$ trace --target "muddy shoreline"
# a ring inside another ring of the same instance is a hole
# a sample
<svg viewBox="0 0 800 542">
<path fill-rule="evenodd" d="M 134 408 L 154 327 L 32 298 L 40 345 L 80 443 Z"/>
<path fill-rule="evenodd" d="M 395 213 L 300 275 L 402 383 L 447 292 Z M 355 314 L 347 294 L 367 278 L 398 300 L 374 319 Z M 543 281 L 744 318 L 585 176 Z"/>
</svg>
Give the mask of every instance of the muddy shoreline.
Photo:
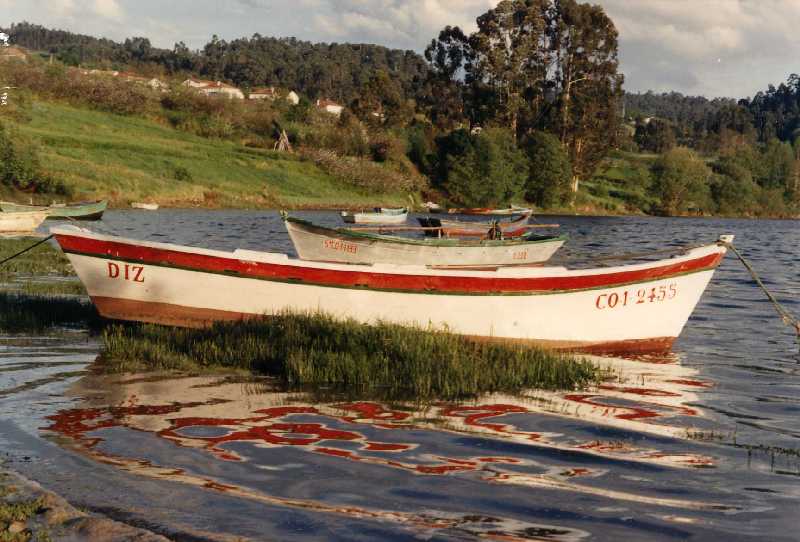
<svg viewBox="0 0 800 542">
<path fill-rule="evenodd" d="M 0 510 L 27 509 L 8 523 L 0 519 L 0 536 L 16 541 L 75 540 L 104 540 L 118 542 L 165 542 L 169 539 L 146 530 L 128 525 L 97 514 L 91 514 L 78 510 L 62 497 L 44 488 L 40 485 L 7 468 L 0 468 Z"/>
</svg>

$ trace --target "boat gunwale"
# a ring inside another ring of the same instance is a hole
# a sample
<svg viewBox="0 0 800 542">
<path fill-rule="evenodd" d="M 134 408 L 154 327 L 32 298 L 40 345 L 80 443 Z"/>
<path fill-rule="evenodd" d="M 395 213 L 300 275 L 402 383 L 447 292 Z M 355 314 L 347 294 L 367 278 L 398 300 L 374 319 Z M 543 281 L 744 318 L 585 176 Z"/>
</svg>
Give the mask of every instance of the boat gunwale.
<svg viewBox="0 0 800 542">
<path fill-rule="evenodd" d="M 346 238 L 366 239 L 375 241 L 408 245 L 435 247 L 448 247 L 459 248 L 476 247 L 515 246 L 519 245 L 526 246 L 541 243 L 561 241 L 566 242 L 569 237 L 565 234 L 554 236 L 534 236 L 529 233 L 525 235 L 508 239 L 490 240 L 455 239 L 451 238 L 431 238 L 415 239 L 392 235 L 375 234 L 367 232 L 355 231 L 349 228 L 331 228 L 314 224 L 308 221 L 288 216 L 284 221 L 300 225 L 308 229 L 314 229 L 331 234 L 339 235 Z M 310 232 L 320 235 L 324 233 Z"/>
<path fill-rule="evenodd" d="M 562 267 L 531 267 L 522 269 L 472 270 L 451 270 L 435 269 L 425 266 L 400 266 L 384 264 L 367 265 L 312 262 L 290 258 L 284 254 L 245 251 L 227 252 L 121 238 L 101 235 L 73 226 L 50 228 L 65 253 L 102 259 L 174 268 L 203 273 L 225 274 L 232 277 L 293 283 L 315 286 L 440 295 L 542 295 L 615 288 L 667 279 L 716 269 L 724 256 L 726 248 L 718 242 L 691 249 L 682 256 L 611 268 L 580 270 L 568 270 Z M 187 255 L 205 256 L 245 264 L 262 264 L 282 267 L 282 276 L 239 272 L 233 269 L 216 270 L 198 265 L 184 266 L 164 260 L 154 261 L 139 257 L 131 258 L 112 253 L 110 247 L 104 252 L 66 249 L 58 236 L 71 237 L 86 241 L 122 245 L 131 249 L 144 248 Z M 456 284 L 452 286 L 445 284 L 435 287 L 425 284 L 397 288 L 386 285 L 370 285 L 363 282 L 366 277 L 377 279 L 393 279 L 400 282 L 411 279 L 449 281 L 487 281 L 481 288 L 475 289 Z M 524 286 L 526 281 L 543 281 L 579 282 L 586 278 L 590 284 L 567 287 L 514 287 L 514 283 Z M 312 273 L 344 273 L 344 276 L 328 277 L 323 281 L 292 277 L 291 269 Z M 629 280 L 613 280 L 613 275 L 642 272 L 644 276 Z M 706 263 L 689 269 L 680 269 L 683 264 L 699 263 L 702 259 Z M 349 277 L 356 280 L 351 284 L 336 282 L 334 278 L 343 279 Z M 607 278 L 607 283 L 591 284 L 592 280 Z M 505 287 L 493 288 L 502 285 L 492 283 L 493 278 Z M 672 272 L 665 272 L 664 268 L 674 268 Z"/>
</svg>

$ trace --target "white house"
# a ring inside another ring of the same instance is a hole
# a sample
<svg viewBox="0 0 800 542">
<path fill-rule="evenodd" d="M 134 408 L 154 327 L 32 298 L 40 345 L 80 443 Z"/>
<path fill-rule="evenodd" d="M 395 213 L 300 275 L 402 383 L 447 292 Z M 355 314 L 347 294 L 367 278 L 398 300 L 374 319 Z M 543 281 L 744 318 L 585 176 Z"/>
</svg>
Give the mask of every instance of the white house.
<svg viewBox="0 0 800 542">
<path fill-rule="evenodd" d="M 196 89 L 199 92 L 208 96 L 220 96 L 229 98 L 244 99 L 244 93 L 236 87 L 217 81 L 202 80 L 191 78 L 181 83 L 185 86 Z"/>
<path fill-rule="evenodd" d="M 274 87 L 259 87 L 251 90 L 248 97 L 252 100 L 264 99 L 275 100 L 281 96 L 281 92 Z M 284 97 L 286 101 L 294 105 L 298 105 L 300 100 L 299 95 L 293 91 L 289 91 Z"/>
<path fill-rule="evenodd" d="M 145 85 L 155 90 L 166 90 L 169 86 L 157 78 L 153 78 L 143 77 L 133 73 L 127 72 L 118 72 L 115 76 L 125 79 L 127 81 Z"/>
<path fill-rule="evenodd" d="M 260 100 L 267 99 L 273 101 L 278 97 L 278 93 L 275 87 L 258 87 L 252 89 L 249 93 L 248 98 L 252 100 Z"/>
<path fill-rule="evenodd" d="M 343 106 L 334 102 L 330 100 L 324 99 L 318 99 L 316 102 L 316 106 L 320 109 L 328 113 L 332 114 L 336 116 L 340 116 L 344 108 Z"/>
</svg>

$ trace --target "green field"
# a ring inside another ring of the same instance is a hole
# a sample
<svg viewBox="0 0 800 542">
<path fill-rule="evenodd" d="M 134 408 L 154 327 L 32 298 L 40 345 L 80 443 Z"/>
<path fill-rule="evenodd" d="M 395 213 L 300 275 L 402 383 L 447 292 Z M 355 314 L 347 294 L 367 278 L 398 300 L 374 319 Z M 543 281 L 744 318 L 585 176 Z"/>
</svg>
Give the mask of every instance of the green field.
<svg viewBox="0 0 800 542">
<path fill-rule="evenodd" d="M 56 179 L 62 181 L 73 190 L 73 199 L 109 198 L 113 205 L 126 206 L 133 201 L 151 201 L 173 206 L 276 207 L 345 207 L 407 203 L 407 196 L 402 194 L 372 194 L 342 182 L 325 173 L 314 164 L 284 153 L 246 147 L 232 142 L 198 137 L 149 120 L 81 109 L 55 103 L 35 101 L 30 110 L 31 121 L 16 125 L 19 130 L 39 143 L 43 168 Z M 28 194 L 20 197 L 27 201 Z"/>
</svg>

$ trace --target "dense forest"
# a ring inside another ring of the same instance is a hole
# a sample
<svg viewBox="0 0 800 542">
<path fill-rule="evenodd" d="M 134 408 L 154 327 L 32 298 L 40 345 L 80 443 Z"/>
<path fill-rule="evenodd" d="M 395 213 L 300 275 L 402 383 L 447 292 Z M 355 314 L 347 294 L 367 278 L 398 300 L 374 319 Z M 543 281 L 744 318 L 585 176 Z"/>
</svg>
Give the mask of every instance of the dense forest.
<svg viewBox="0 0 800 542">
<path fill-rule="evenodd" d="M 422 55 L 373 45 L 315 44 L 290 38 L 251 37 L 227 41 L 214 37 L 200 50 L 190 50 L 181 42 L 170 49 L 153 48 L 147 38 L 130 38 L 121 43 L 20 22 L 7 29 L 12 42 L 56 60 L 58 65 L 121 69 L 178 80 L 188 75 L 225 80 L 243 88 L 267 85 L 296 89 L 305 98 L 300 105 L 228 103 L 201 98 L 179 87 L 161 95 L 111 82 L 91 82 L 43 63 L 0 75 L 21 89 L 116 113 L 160 118 L 178 128 L 207 137 L 226 138 L 269 148 L 284 131 L 300 154 L 366 187 L 382 176 L 387 183 L 421 190 L 423 197 L 460 205 L 499 205 L 524 200 L 548 209 L 574 209 L 592 197 L 627 191 L 626 210 L 668 214 L 796 215 L 800 209 L 800 77 L 792 74 L 787 81 L 747 99 L 693 97 L 676 93 L 625 93 L 618 63 L 618 32 L 601 7 L 572 0 L 504 0 L 477 18 L 477 30 L 470 34 L 448 25 L 430 43 Z M 342 117 L 335 121 L 313 110 L 308 99 L 330 97 L 348 106 Z"/>
<path fill-rule="evenodd" d="M 657 94 L 652 92 L 640 93 L 625 93 L 623 114 L 641 125 L 643 119 L 657 119 L 666 123 L 678 143 L 700 149 L 708 148 L 708 137 L 715 138 L 725 130 L 733 131 L 751 140 L 766 143 L 773 139 L 793 143 L 800 135 L 800 76 L 793 74 L 777 87 L 770 85 L 766 91 L 758 92 L 754 97 L 735 100 L 731 98 L 718 98 L 710 99 L 700 96 L 688 96 L 675 92 Z"/>
</svg>

